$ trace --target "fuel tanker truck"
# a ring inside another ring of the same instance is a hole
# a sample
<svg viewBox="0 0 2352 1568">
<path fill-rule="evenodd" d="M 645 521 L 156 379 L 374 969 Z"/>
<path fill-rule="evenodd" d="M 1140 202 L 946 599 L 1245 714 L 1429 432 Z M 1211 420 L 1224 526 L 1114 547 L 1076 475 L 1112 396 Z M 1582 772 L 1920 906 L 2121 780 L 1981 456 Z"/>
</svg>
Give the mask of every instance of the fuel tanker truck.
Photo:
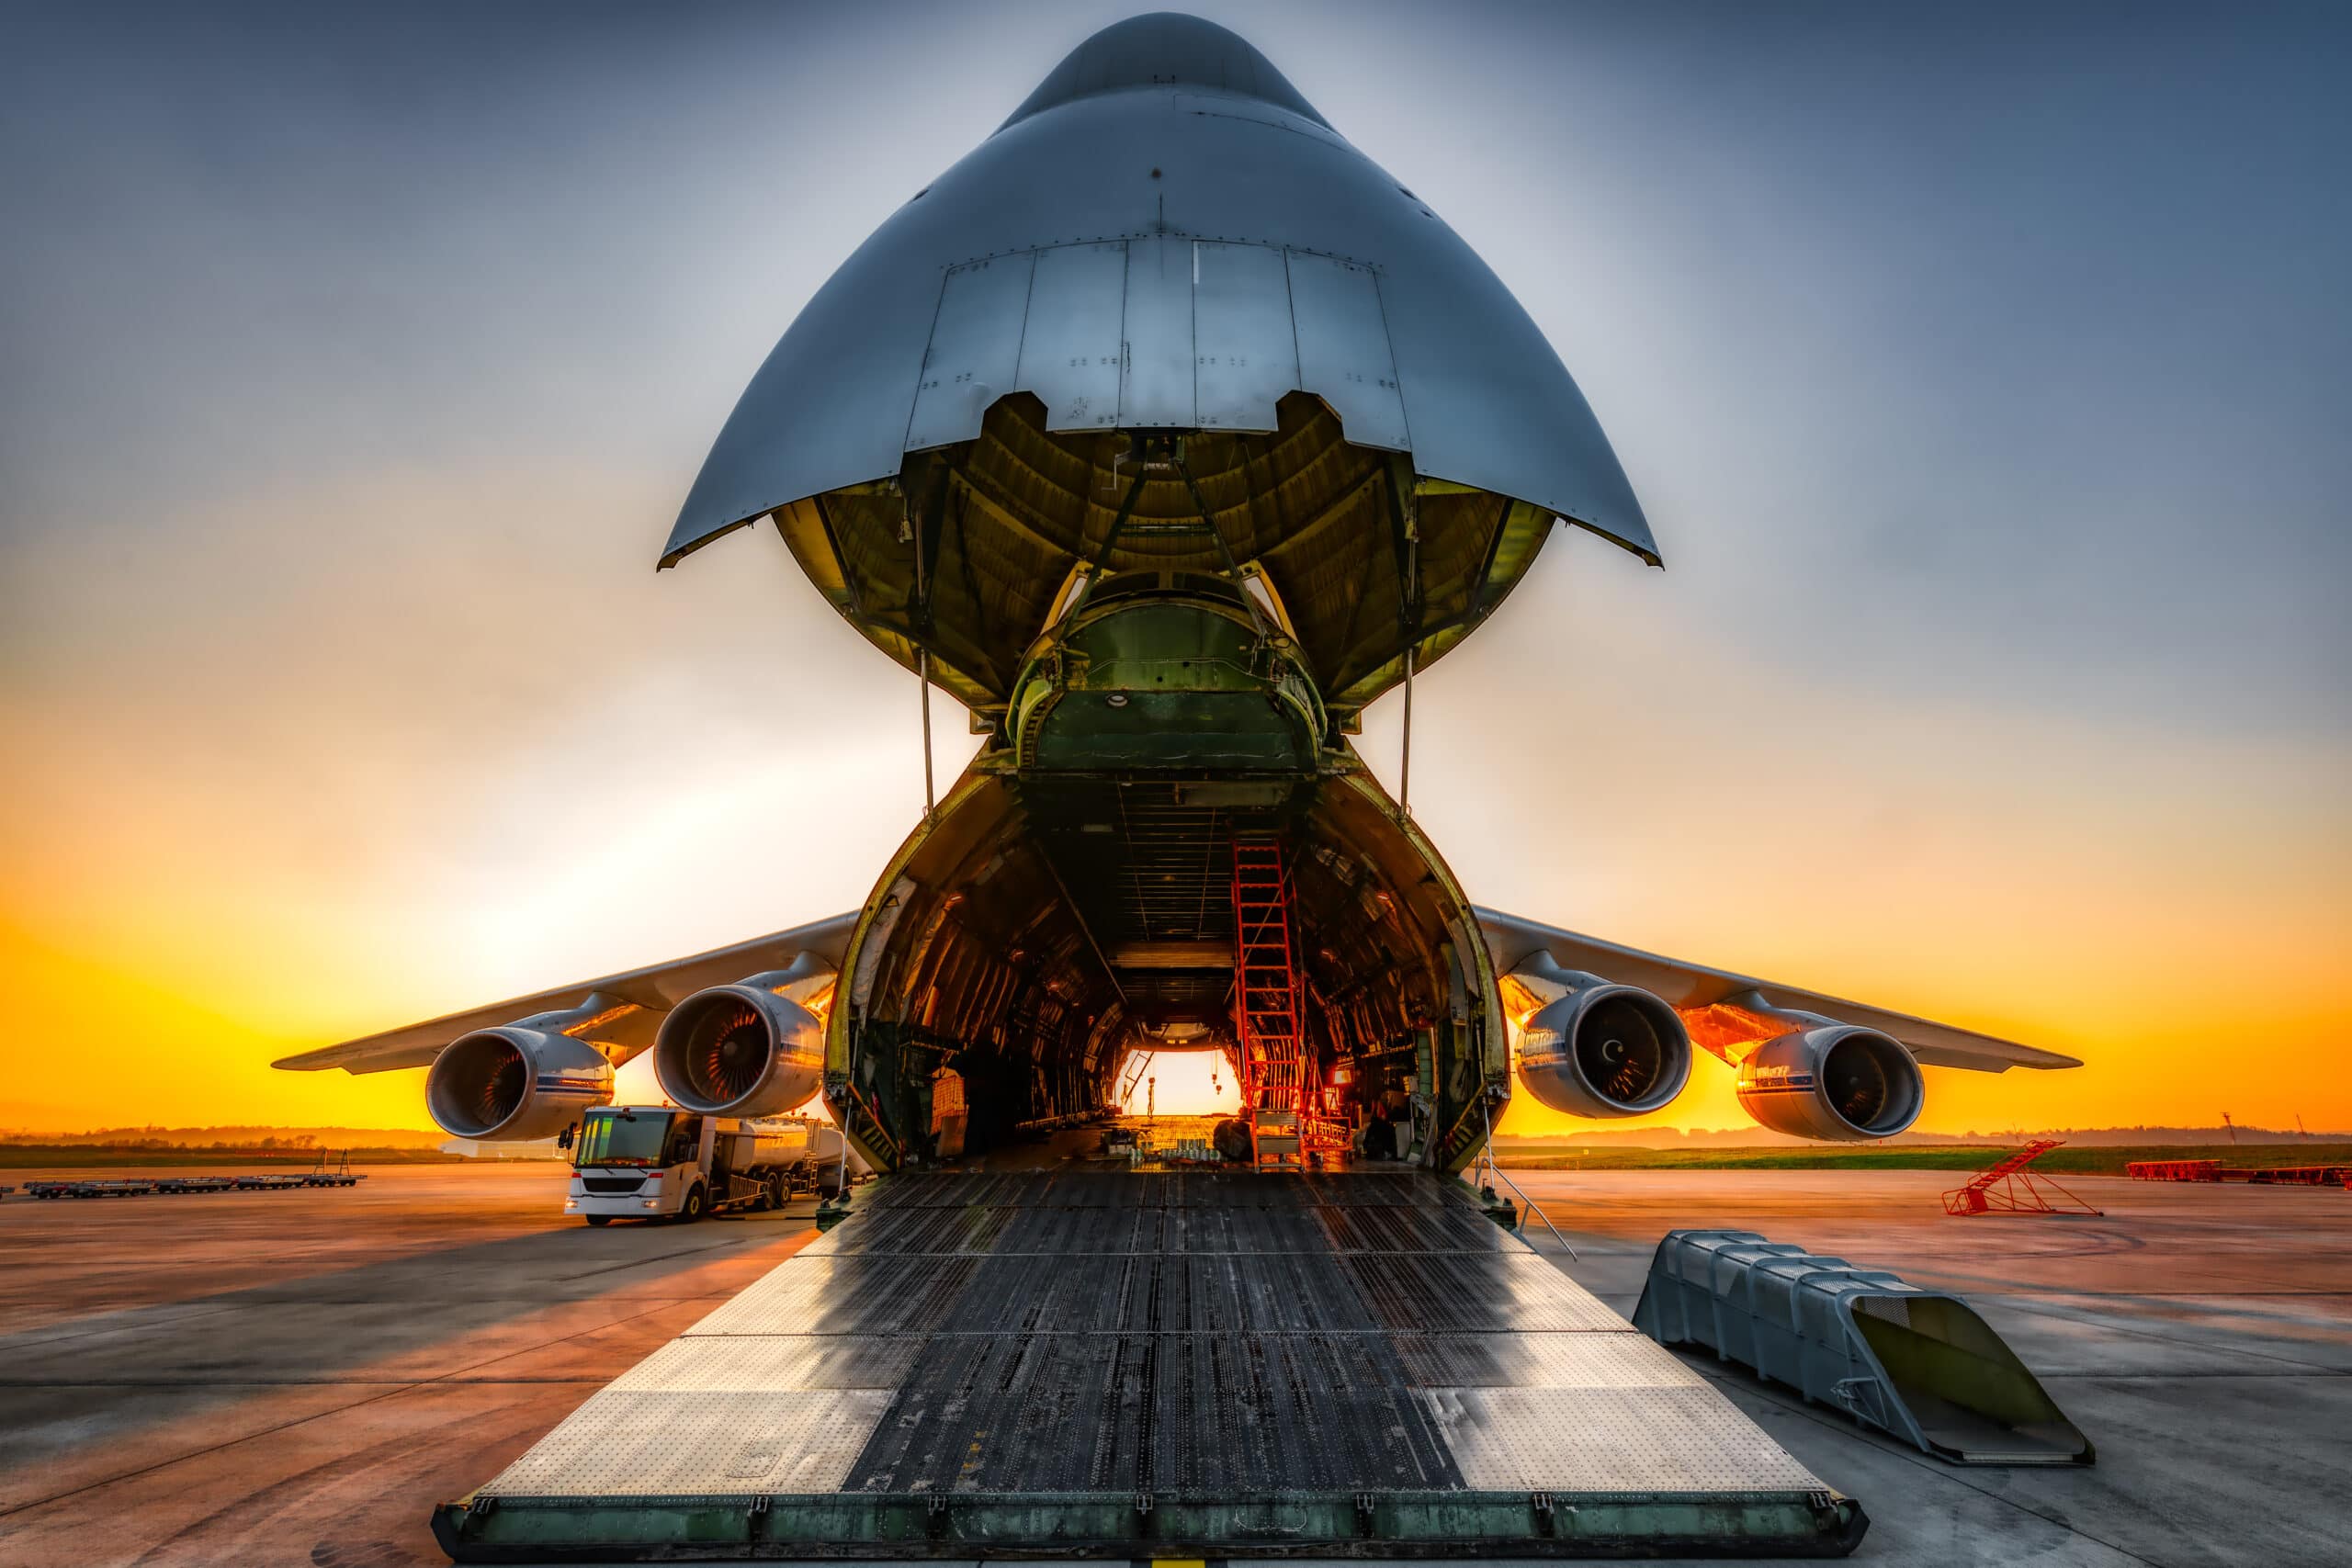
<svg viewBox="0 0 2352 1568">
<path fill-rule="evenodd" d="M 599 1226 L 620 1218 L 692 1223 L 711 1213 L 763 1211 L 780 1207 L 795 1192 L 814 1191 L 829 1197 L 869 1168 L 830 1123 L 811 1117 L 729 1118 L 668 1107 L 607 1106 L 590 1109 L 582 1117 L 572 1141 L 573 1173 L 564 1210 Z"/>
</svg>

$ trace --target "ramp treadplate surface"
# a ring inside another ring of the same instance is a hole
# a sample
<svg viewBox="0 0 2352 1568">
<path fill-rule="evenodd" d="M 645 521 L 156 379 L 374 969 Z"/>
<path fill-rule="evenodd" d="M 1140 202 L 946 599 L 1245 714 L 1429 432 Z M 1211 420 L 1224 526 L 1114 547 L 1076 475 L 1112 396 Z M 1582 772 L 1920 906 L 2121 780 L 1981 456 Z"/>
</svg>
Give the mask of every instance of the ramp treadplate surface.
<svg viewBox="0 0 2352 1568">
<path fill-rule="evenodd" d="M 590 1400 L 474 1497 L 435 1513 L 441 1543 L 459 1561 L 677 1560 L 715 1557 L 1843 1554 L 1860 1538 L 1863 1519 L 1698 1377 L 1481 1213 L 1461 1183 L 1426 1174 L 1113 1173 L 894 1176 L 860 1196 L 858 1212 Z"/>
</svg>

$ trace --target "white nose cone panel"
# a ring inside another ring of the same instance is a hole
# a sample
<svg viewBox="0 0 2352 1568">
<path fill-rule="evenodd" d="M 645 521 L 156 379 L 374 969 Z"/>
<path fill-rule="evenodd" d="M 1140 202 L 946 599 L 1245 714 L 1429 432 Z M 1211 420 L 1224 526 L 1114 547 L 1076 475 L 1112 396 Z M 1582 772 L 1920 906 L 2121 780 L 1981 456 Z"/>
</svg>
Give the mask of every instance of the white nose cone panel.
<svg viewBox="0 0 2352 1568">
<path fill-rule="evenodd" d="M 1125 245 L 1119 423 L 1124 427 L 1194 428 L 1196 423 L 1192 240 L 1158 236 L 1128 242 Z"/>
<path fill-rule="evenodd" d="M 1276 406 L 1282 395 L 1301 386 L 1287 257 L 1271 247 L 1199 241 L 1192 242 L 1192 332 L 1193 390 L 1199 426 L 1212 429 L 1268 430 L 1277 428 Z"/>
<path fill-rule="evenodd" d="M 1372 266 L 1291 251 L 1286 263 L 1302 389 L 1317 392 L 1338 412 L 1349 440 L 1355 445 L 1403 451 L 1411 449 L 1394 354 L 1390 343 L 1378 278 Z"/>
<path fill-rule="evenodd" d="M 985 409 L 1017 382 L 1035 258 L 1023 254 L 951 268 L 945 275 L 923 371 L 915 397 L 904 446 L 919 451 L 968 438 L 978 430 Z"/>
<path fill-rule="evenodd" d="M 745 392 L 708 457 L 664 551 L 664 565 L 742 522 L 797 501 L 899 474 L 905 455 L 977 438 L 988 406 L 1015 390 L 1035 394 L 1053 433 L 1169 428 L 1272 432 L 1276 400 L 1295 389 L 1317 395 L 1339 415 L 1350 444 L 1410 454 L 1416 473 L 1524 502 L 1577 522 L 1655 561 L 1657 546 L 1613 453 L 1562 363 L 1501 283 L 1420 199 L 1347 144 L 1256 51 L 1223 28 L 1163 14 L 1119 23 L 1076 50 L 1004 127 L 889 218 L 810 301 Z"/>
<path fill-rule="evenodd" d="M 1049 430 L 1108 429 L 1115 425 L 1121 374 L 1126 247 L 1122 242 L 1056 247 L 1037 254 L 1029 309 L 1036 336 L 1029 342 L 1025 323 L 1019 383 L 1036 392 L 1046 407 Z M 977 422 L 966 434 L 977 434 Z"/>
<path fill-rule="evenodd" d="M 979 438 L 986 409 L 1009 391 L 1034 392 L 1046 407 L 1046 430 L 1060 433 L 1109 429 L 1274 431 L 1280 397 L 1295 389 L 1315 391 L 1333 407 L 1351 444 L 1406 452 L 1411 444 L 1376 273 L 1369 266 L 1275 247 L 1158 236 L 1129 241 L 1055 247 L 946 269 L 903 450 L 919 451 Z"/>
</svg>

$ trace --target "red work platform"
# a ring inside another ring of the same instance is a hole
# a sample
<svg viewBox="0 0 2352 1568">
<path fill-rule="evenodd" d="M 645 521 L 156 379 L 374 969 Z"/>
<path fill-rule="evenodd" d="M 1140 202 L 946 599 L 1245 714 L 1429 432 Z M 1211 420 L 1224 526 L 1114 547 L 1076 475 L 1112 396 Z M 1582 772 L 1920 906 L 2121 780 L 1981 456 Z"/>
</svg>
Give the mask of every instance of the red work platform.
<svg viewBox="0 0 2352 1568">
<path fill-rule="evenodd" d="M 2034 1139 L 1973 1177 L 1965 1185 L 1942 1195 L 1946 1213 L 1963 1216 L 1998 1213 L 2100 1215 L 2102 1212 L 2085 1202 L 2045 1173 L 2037 1173 L 2030 1168 L 2041 1156 L 2063 1143 L 2059 1138 Z"/>
<path fill-rule="evenodd" d="M 2130 1179 L 2145 1180 L 2216 1182 L 2222 1179 L 2220 1160 L 2211 1158 L 2128 1162 L 2125 1172 Z"/>
<path fill-rule="evenodd" d="M 2177 1181 L 2231 1182 L 2261 1185 L 2301 1185 L 2331 1186 L 2341 1182 L 2352 1188 L 2352 1166 L 2335 1165 L 2260 1168 L 2225 1167 L 2217 1159 L 2188 1159 L 2180 1160 L 2132 1162 L 2126 1165 L 2126 1174 L 2134 1179 Z"/>
<path fill-rule="evenodd" d="M 2242 1179 L 2254 1184 L 2277 1185 L 2334 1185 L 2343 1181 L 2352 1181 L 2352 1166 L 2324 1165 L 2301 1167 L 2255 1168 L 2240 1172 L 2227 1172 L 2223 1179 Z"/>
</svg>

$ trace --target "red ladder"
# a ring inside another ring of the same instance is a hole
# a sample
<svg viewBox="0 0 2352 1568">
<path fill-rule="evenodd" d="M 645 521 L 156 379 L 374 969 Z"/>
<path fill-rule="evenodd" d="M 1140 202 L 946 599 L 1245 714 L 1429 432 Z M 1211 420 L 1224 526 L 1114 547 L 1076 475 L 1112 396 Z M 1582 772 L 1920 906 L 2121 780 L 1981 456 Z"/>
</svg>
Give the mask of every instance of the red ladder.
<svg viewBox="0 0 2352 1568">
<path fill-rule="evenodd" d="M 1945 1212 L 1955 1216 L 1994 1213 L 2034 1213 L 2100 1215 L 2102 1212 L 2087 1204 L 2044 1173 L 2038 1174 L 2030 1168 L 2034 1161 L 2064 1140 L 2038 1137 L 1972 1177 L 1962 1187 L 1942 1194 Z"/>
<path fill-rule="evenodd" d="M 1242 1111 L 1254 1123 L 1284 1126 L 1283 1135 L 1261 1140 L 1259 1164 L 1276 1163 L 1275 1156 L 1295 1158 L 1298 1147 L 1296 1129 L 1306 1109 L 1306 1066 L 1301 1017 L 1300 988 L 1290 930 L 1290 883 L 1280 845 L 1272 840 L 1235 840 L 1232 892 L 1235 919 L 1235 1018 L 1239 1037 Z"/>
<path fill-rule="evenodd" d="M 1245 1109 L 1300 1110 L 1304 1082 L 1296 976 L 1289 920 L 1290 886 L 1280 847 L 1272 840 L 1236 840 L 1234 846 L 1233 901 L 1236 924 L 1236 1017 L 1242 1045 L 1242 1097 Z"/>
</svg>

